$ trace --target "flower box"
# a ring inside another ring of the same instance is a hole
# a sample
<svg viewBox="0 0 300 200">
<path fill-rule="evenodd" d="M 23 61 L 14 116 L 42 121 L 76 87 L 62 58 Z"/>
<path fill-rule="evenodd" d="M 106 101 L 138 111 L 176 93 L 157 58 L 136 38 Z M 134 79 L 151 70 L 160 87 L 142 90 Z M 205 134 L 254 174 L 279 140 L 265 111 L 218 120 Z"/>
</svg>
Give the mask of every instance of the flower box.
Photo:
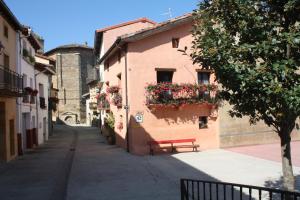
<svg viewBox="0 0 300 200">
<path fill-rule="evenodd" d="M 153 108 L 153 105 L 157 105 L 154 107 L 171 107 L 180 108 L 185 105 L 194 104 L 192 105 L 198 104 L 202 104 L 200 105 L 206 104 L 213 105 L 218 103 L 217 96 L 217 85 L 207 84 L 209 85 L 191 84 L 183 84 L 161 83 L 156 84 L 149 84 L 146 88 L 146 105 Z"/>
</svg>

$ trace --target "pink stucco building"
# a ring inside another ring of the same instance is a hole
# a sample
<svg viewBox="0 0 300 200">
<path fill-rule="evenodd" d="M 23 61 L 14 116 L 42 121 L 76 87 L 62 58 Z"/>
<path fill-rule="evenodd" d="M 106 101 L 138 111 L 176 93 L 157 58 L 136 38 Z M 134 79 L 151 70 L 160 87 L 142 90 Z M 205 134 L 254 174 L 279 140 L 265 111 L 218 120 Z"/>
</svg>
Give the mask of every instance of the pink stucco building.
<svg viewBox="0 0 300 200">
<path fill-rule="evenodd" d="M 197 84 L 202 81 L 208 84 L 213 82 L 213 78 L 208 71 L 202 71 L 200 67 L 193 64 L 189 56 L 184 55 L 180 50 L 191 46 L 192 38 L 191 34 L 192 26 L 192 19 L 191 15 L 186 15 L 167 22 L 148 27 L 135 32 L 118 37 L 111 46 L 100 59 L 100 63 L 104 64 L 104 75 L 106 83 L 104 88 L 118 86 L 122 101 L 121 105 L 114 105 L 114 94 L 109 94 L 107 98 L 112 102 L 110 108 L 114 115 L 115 119 L 117 137 L 116 144 L 124 148 L 128 147 L 130 152 L 137 154 L 145 154 L 149 153 L 148 141 L 155 140 L 178 139 L 195 138 L 201 149 L 215 148 L 219 147 L 218 136 L 218 118 L 214 113 L 211 104 L 203 103 L 186 104 L 175 106 L 168 103 L 153 102 L 146 93 L 146 85 L 153 84 L 154 88 L 156 84 L 162 82 Z M 203 122 L 205 128 L 199 128 Z"/>
<path fill-rule="evenodd" d="M 115 119 L 116 144 L 135 154 L 144 155 L 149 153 L 148 141 L 171 140 L 196 138 L 196 143 L 200 145 L 200 150 L 241 145 L 267 143 L 278 141 L 277 135 L 268 127 L 261 123 L 255 126 L 250 126 L 247 118 L 237 119 L 230 118 L 227 111 L 231 108 L 225 103 L 217 109 L 214 99 L 217 87 L 215 85 L 213 72 L 204 70 L 199 65 L 194 65 L 190 57 L 184 54 L 182 50 L 186 49 L 189 55 L 193 39 L 191 32 L 193 21 L 191 13 L 168 21 L 157 24 L 149 20 L 138 20 L 107 28 L 96 31 L 95 49 L 98 56 L 100 73 L 103 77 L 101 84 L 102 89 L 101 94 L 107 93 L 106 98 L 110 103 L 110 108 L 102 110 L 102 116 L 111 111 Z M 294 139 L 300 138 L 299 130 L 295 129 Z M 179 148 L 178 151 L 192 150 L 190 148 Z"/>
</svg>

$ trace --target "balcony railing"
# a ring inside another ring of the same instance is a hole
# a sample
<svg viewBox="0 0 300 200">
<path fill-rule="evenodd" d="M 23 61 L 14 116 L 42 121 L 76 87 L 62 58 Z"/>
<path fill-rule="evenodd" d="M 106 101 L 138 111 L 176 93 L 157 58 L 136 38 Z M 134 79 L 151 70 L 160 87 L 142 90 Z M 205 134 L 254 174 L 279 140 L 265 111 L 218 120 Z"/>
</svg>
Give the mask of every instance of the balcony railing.
<svg viewBox="0 0 300 200">
<path fill-rule="evenodd" d="M 217 90 L 217 86 L 210 84 L 201 85 L 197 84 L 183 84 L 161 83 L 156 84 L 149 84 L 146 88 L 146 106 L 159 105 L 166 105 L 179 106 L 185 104 L 201 104 L 205 103 L 212 104 L 217 104 L 217 100 L 216 96 Z"/>
<path fill-rule="evenodd" d="M 40 97 L 40 108 L 42 109 L 46 109 L 46 102 L 44 97 Z"/>
<path fill-rule="evenodd" d="M 0 66 L 0 96 L 9 97 L 21 97 L 23 93 L 23 76 L 13 71 L 2 66 Z"/>
<path fill-rule="evenodd" d="M 50 98 L 58 98 L 58 90 L 54 88 L 51 88 L 50 91 Z"/>
</svg>

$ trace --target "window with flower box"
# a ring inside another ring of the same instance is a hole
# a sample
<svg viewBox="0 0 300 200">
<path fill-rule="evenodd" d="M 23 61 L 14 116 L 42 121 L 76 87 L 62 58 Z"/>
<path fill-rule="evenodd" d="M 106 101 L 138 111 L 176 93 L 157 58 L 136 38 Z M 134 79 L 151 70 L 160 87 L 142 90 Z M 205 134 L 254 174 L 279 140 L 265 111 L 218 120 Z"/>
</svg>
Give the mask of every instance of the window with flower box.
<svg viewBox="0 0 300 200">
<path fill-rule="evenodd" d="M 157 71 L 157 83 L 166 83 L 164 82 L 172 83 L 173 73 L 175 72 L 171 71 Z"/>
<path fill-rule="evenodd" d="M 217 100 L 214 95 L 210 95 L 206 98 L 200 95 L 198 95 L 203 93 L 208 92 L 216 93 L 217 87 L 216 85 L 209 84 L 205 85 L 185 83 L 183 84 L 174 84 L 164 82 L 166 83 L 149 84 L 146 87 L 146 106 L 161 105 L 166 105 L 179 106 L 187 104 L 201 104 L 205 103 L 210 104 L 216 104 Z M 166 95 L 167 92 L 170 95 Z"/>
<path fill-rule="evenodd" d="M 210 83 L 210 72 L 204 72 L 200 71 L 196 74 L 198 74 L 198 84 L 207 85 Z M 205 91 L 201 93 L 199 93 L 199 96 L 202 98 L 209 98 L 210 94 L 209 91 Z"/>
</svg>

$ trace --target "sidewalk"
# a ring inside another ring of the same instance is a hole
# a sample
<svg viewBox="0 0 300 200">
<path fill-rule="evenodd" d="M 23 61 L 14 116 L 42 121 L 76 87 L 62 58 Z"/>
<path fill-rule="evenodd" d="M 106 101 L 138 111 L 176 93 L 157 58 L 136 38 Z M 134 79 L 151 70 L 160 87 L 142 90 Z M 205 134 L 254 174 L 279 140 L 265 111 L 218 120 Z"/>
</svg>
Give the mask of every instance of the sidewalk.
<svg viewBox="0 0 300 200">
<path fill-rule="evenodd" d="M 226 150 L 230 151 L 247 155 L 256 157 L 281 163 L 281 153 L 280 146 L 279 142 L 274 144 L 257 145 L 241 147 L 227 148 Z M 292 160 L 293 166 L 295 166 L 300 167 L 300 141 L 295 141 L 291 142 L 291 148 Z"/>
</svg>

